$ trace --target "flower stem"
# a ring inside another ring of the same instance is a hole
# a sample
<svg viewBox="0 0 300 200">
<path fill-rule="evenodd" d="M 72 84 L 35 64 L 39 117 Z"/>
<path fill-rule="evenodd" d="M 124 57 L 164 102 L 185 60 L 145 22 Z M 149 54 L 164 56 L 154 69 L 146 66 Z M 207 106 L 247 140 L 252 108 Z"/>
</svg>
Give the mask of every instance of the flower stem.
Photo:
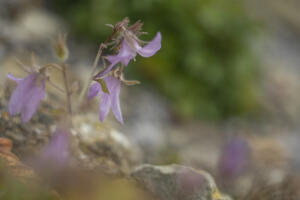
<svg viewBox="0 0 300 200">
<path fill-rule="evenodd" d="M 102 42 L 101 44 L 98 51 L 93 64 L 90 75 L 89 75 L 88 79 L 85 84 L 80 94 L 79 99 L 80 104 L 83 100 L 83 99 L 85 96 L 89 86 L 92 81 L 93 77 L 94 72 L 95 73 L 97 66 L 98 63 L 103 50 L 104 49 L 103 44 Z"/>
<path fill-rule="evenodd" d="M 96 71 L 97 65 L 101 56 L 102 53 L 105 48 L 107 48 L 108 43 L 113 39 L 118 32 L 119 30 L 119 28 L 114 28 L 113 33 L 102 43 L 100 45 L 92 67 L 91 72 L 88 79 L 85 84 L 80 94 L 79 99 L 79 106 L 82 103 L 84 98 L 91 83 L 93 79 L 95 71 Z"/>
<path fill-rule="evenodd" d="M 65 94 L 65 90 L 64 90 L 58 86 L 49 79 L 48 81 L 51 86 L 63 94 Z"/>
<path fill-rule="evenodd" d="M 67 111 L 68 115 L 72 116 L 72 108 L 71 99 L 71 95 L 68 82 L 67 69 L 66 65 L 67 64 L 63 63 L 61 64 L 62 70 L 63 79 L 66 93 L 66 101 Z"/>
<path fill-rule="evenodd" d="M 30 74 L 32 70 L 25 66 L 19 59 L 15 59 L 17 63 L 21 70 L 23 70 L 25 72 Z"/>
</svg>

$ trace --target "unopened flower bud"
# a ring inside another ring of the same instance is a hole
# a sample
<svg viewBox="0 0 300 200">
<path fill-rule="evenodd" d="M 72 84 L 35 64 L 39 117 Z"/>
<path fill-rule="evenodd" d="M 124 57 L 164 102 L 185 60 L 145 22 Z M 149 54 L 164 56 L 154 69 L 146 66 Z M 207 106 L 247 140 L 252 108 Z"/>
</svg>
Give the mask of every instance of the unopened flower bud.
<svg viewBox="0 0 300 200">
<path fill-rule="evenodd" d="M 55 53 L 58 58 L 63 62 L 67 60 L 69 55 L 69 51 L 66 44 L 66 39 L 67 35 L 65 34 L 59 34 L 58 37 L 56 44 L 54 46 Z"/>
</svg>

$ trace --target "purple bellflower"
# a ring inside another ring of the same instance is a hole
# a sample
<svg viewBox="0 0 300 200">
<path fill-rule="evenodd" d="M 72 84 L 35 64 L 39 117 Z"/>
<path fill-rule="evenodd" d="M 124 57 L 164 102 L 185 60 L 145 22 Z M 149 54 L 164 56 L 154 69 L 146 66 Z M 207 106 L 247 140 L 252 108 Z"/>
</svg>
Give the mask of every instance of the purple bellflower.
<svg viewBox="0 0 300 200">
<path fill-rule="evenodd" d="M 100 84 L 99 82 L 94 83 L 90 88 L 88 96 L 88 100 L 98 95 L 99 94 L 101 99 L 100 100 L 99 114 L 99 118 L 102 123 L 104 119 L 105 119 L 109 112 L 110 108 L 118 121 L 123 124 L 123 120 L 121 111 L 119 98 L 121 82 L 120 80 L 110 75 L 103 78 L 104 82 L 105 82 L 105 86 Z M 103 88 L 106 87 L 108 88 Z"/>
<path fill-rule="evenodd" d="M 14 81 L 18 84 L 16 88 L 12 94 L 9 103 L 8 108 L 10 115 L 14 116 L 20 113 L 21 113 L 21 118 L 24 123 L 28 122 L 32 117 L 37 110 L 41 100 L 45 98 L 45 86 L 47 78 L 46 76 L 37 72 L 33 72 L 23 79 L 17 78 L 12 75 L 13 74 L 8 74 L 8 78 Z"/>
<path fill-rule="evenodd" d="M 130 60 L 135 59 L 136 55 L 138 54 L 144 57 L 150 57 L 154 55 L 161 47 L 161 36 L 160 32 L 157 33 L 153 40 L 143 47 L 138 43 L 143 43 L 145 42 L 139 40 L 133 33 L 128 30 L 124 33 L 124 37 L 118 54 L 116 55 L 110 55 L 106 56 L 106 57 L 110 63 L 110 64 L 107 69 L 100 73 L 99 77 L 103 76 L 110 71 L 119 62 L 126 66 L 129 64 Z"/>
</svg>

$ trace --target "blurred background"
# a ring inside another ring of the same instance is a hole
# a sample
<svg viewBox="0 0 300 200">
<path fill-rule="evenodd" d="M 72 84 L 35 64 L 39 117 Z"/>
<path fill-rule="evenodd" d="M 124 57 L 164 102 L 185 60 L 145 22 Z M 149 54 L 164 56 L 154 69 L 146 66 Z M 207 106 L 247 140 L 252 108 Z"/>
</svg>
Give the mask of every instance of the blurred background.
<svg viewBox="0 0 300 200">
<path fill-rule="evenodd" d="M 300 81 L 299 77 L 300 71 L 300 2 L 293 0 L 256 0 L 252 1 L 224 0 L 127 0 L 0 0 L 0 64 L 1 68 L 0 81 L 5 81 L 6 72 L 12 69 L 10 64 L 15 56 L 26 59 L 32 50 L 43 60 L 52 58 L 51 42 L 58 32 L 68 32 L 68 44 L 70 51 L 69 63 L 75 68 L 74 73 L 82 79 L 87 76 L 99 44 L 109 36 L 112 30 L 104 24 L 114 24 L 128 16 L 132 23 L 139 19 L 144 23 L 143 30 L 149 33 L 141 38 L 149 42 L 159 30 L 162 35 L 162 48 L 155 56 L 148 58 L 137 57 L 136 62 L 131 62 L 125 71 L 127 78 L 140 80 L 143 84 L 133 87 L 122 87 L 121 104 L 125 121 L 125 126 L 118 125 L 112 117 L 106 123 L 120 130 L 137 145 L 142 153 L 143 161 L 158 164 L 180 163 L 207 170 L 215 176 L 222 189 L 241 197 L 247 190 L 240 190 L 239 187 L 251 188 L 252 184 L 258 177 L 273 183 L 282 181 L 286 174 L 298 172 L 300 165 L 299 147 L 300 139 Z"/>
</svg>

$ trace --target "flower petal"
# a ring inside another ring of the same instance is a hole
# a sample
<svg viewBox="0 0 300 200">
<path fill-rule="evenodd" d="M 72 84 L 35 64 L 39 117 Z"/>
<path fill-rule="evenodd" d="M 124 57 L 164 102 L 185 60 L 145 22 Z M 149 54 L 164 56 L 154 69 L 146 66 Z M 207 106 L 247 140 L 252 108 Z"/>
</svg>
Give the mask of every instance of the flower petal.
<svg viewBox="0 0 300 200">
<path fill-rule="evenodd" d="M 18 78 L 14 77 L 11 73 L 8 73 L 7 77 L 12 80 L 18 83 L 20 83 L 23 79 L 22 78 Z"/>
<path fill-rule="evenodd" d="M 101 87 L 99 83 L 97 82 L 95 83 L 91 86 L 89 91 L 87 99 L 88 97 L 89 101 L 91 99 L 97 95 L 101 89 Z"/>
<path fill-rule="evenodd" d="M 106 59 L 111 63 L 116 63 L 120 62 L 120 56 L 116 55 L 110 55 L 106 56 Z"/>
<path fill-rule="evenodd" d="M 121 81 L 116 78 L 112 77 L 113 76 L 109 76 L 104 78 L 105 81 L 107 86 L 110 93 L 109 96 L 110 96 L 111 104 L 112 111 L 116 118 L 120 123 L 123 123 L 123 120 L 120 105 L 119 99 L 120 89 Z"/>
<path fill-rule="evenodd" d="M 102 123 L 107 116 L 109 112 L 111 104 L 111 102 L 109 94 L 102 92 L 100 93 L 101 97 L 99 109 L 99 118 Z"/>
<path fill-rule="evenodd" d="M 160 32 L 158 32 L 153 40 L 147 44 L 147 45 L 142 48 L 137 50 L 137 51 L 141 56 L 146 57 L 150 57 L 154 55 L 161 47 L 161 36 Z"/>
<path fill-rule="evenodd" d="M 117 80 L 119 79 L 117 79 L 111 76 L 108 76 L 104 78 L 104 80 L 108 89 L 110 94 L 112 94 L 114 91 L 114 89 L 118 83 L 119 82 L 121 82 Z"/>
<path fill-rule="evenodd" d="M 118 54 L 116 55 L 110 55 L 106 56 L 107 60 L 111 63 L 105 70 L 98 75 L 98 77 L 101 77 L 108 73 L 116 64 L 120 62 L 126 66 L 129 64 L 130 60 L 136 57 L 136 53 L 124 39 L 121 45 L 121 48 Z"/>
<path fill-rule="evenodd" d="M 123 124 L 123 120 L 121 110 L 120 103 L 119 99 L 120 89 L 121 82 L 117 79 L 115 79 L 115 83 L 116 82 L 113 89 L 112 93 L 110 94 L 111 98 L 111 105 L 112 111 L 118 121 Z"/>
<path fill-rule="evenodd" d="M 118 54 L 116 55 L 110 55 L 106 56 L 106 57 L 111 64 L 102 72 L 97 76 L 100 77 L 101 77 L 108 73 L 118 62 L 122 62 L 125 66 L 127 66 L 129 62 L 132 58 L 132 51 L 128 44 L 124 41 L 123 41 L 121 45 L 121 48 Z"/>
<path fill-rule="evenodd" d="M 118 55 L 119 56 L 122 63 L 123 64 L 126 66 L 129 64 L 130 60 L 134 58 L 135 56 L 136 58 L 136 53 L 130 46 L 126 41 L 125 39 L 122 43 L 122 46 Z"/>
<path fill-rule="evenodd" d="M 30 91 L 34 85 L 37 75 L 38 74 L 34 73 L 32 74 L 31 74 L 22 80 L 21 80 L 11 96 L 8 107 L 9 112 L 11 115 L 15 115 L 19 113 L 26 102 L 25 101 L 27 95 Z M 15 78 L 13 76 L 9 76 L 11 79 L 12 77 Z"/>
<path fill-rule="evenodd" d="M 22 113 L 21 117 L 23 122 L 25 123 L 29 121 L 37 110 L 38 106 L 39 106 L 40 102 L 44 97 L 45 99 L 45 80 L 40 87 L 39 87 L 35 85 L 33 87 L 27 95 L 23 106 L 21 111 Z"/>
<path fill-rule="evenodd" d="M 111 69 L 120 61 L 114 61 L 116 62 L 111 63 L 105 70 L 100 73 L 97 77 L 102 77 L 107 74 L 107 73 L 111 71 Z"/>
</svg>

